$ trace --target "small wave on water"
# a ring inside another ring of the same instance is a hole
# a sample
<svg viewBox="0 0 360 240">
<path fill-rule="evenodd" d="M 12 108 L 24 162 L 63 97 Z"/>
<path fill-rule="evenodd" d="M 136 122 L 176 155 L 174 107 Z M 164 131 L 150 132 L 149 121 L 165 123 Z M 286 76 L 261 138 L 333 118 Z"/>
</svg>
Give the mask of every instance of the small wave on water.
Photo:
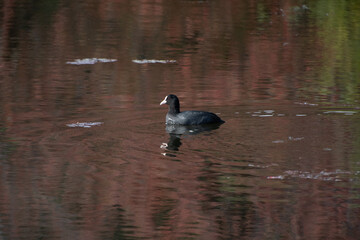
<svg viewBox="0 0 360 240">
<path fill-rule="evenodd" d="M 138 64 L 158 63 L 163 63 L 161 64 L 171 63 L 175 63 L 178 61 L 174 60 L 165 60 L 149 59 L 144 59 L 138 60 L 140 59 L 136 59 L 131 61 Z"/>
<path fill-rule="evenodd" d="M 89 65 L 97 63 L 104 63 L 115 62 L 118 60 L 116 59 L 98 58 L 85 58 L 83 59 L 76 59 L 73 61 L 67 61 L 66 64 L 77 65 Z"/>
<path fill-rule="evenodd" d="M 304 140 L 304 137 L 295 137 L 289 136 L 286 140 L 280 139 L 278 139 L 271 142 L 274 143 L 285 143 L 287 141 L 295 141 L 293 142 L 298 141 Z"/>
<path fill-rule="evenodd" d="M 293 104 L 308 106 L 317 106 L 320 104 L 315 103 L 303 102 L 296 102 Z"/>
<path fill-rule="evenodd" d="M 74 127 L 89 128 L 93 127 L 94 126 L 99 126 L 103 124 L 103 122 L 78 122 L 76 123 L 66 124 L 66 126 L 74 128 Z"/>
<path fill-rule="evenodd" d="M 282 175 L 272 176 L 268 176 L 267 179 L 272 180 L 281 180 L 293 178 L 307 179 L 311 180 L 330 181 L 331 181 L 337 182 L 349 180 L 347 181 L 352 181 L 352 179 L 348 177 L 354 175 L 358 175 L 358 172 L 354 173 L 350 171 L 346 171 L 338 169 L 334 170 L 336 171 L 323 171 L 315 173 L 306 171 L 294 170 L 289 170 L 285 171 Z"/>
<path fill-rule="evenodd" d="M 335 110 L 331 111 L 327 111 L 323 113 L 326 114 L 338 114 L 349 115 L 353 115 L 357 113 L 356 111 L 339 110 L 338 110 Z"/>
</svg>

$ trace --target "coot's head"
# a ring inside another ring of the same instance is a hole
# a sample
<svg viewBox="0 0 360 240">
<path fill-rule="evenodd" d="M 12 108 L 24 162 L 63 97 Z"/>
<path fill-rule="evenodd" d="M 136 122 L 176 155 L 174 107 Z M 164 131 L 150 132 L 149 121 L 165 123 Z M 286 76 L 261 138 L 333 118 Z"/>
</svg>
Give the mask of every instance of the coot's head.
<svg viewBox="0 0 360 240">
<path fill-rule="evenodd" d="M 179 100 L 177 96 L 172 94 L 167 95 L 164 99 L 160 104 L 161 105 L 165 104 L 169 105 L 169 112 L 174 113 L 179 113 L 180 111 L 180 105 Z"/>
</svg>

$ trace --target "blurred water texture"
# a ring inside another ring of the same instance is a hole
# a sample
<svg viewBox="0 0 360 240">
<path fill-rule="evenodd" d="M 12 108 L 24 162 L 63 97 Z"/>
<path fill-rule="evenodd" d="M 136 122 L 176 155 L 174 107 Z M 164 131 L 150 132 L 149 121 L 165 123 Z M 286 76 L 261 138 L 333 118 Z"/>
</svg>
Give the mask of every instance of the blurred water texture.
<svg viewBox="0 0 360 240">
<path fill-rule="evenodd" d="M 3 0 L 0 9 L 0 239 L 284 239 L 360 239 L 360 2 L 327 0 L 252 1 L 132 0 L 82 1 L 50 0 L 31 1 L 23 0 Z M 182 109 L 207 110 L 218 114 L 227 122 L 221 126 L 165 127 L 166 108 L 158 104 L 169 92 L 179 96 Z"/>
</svg>

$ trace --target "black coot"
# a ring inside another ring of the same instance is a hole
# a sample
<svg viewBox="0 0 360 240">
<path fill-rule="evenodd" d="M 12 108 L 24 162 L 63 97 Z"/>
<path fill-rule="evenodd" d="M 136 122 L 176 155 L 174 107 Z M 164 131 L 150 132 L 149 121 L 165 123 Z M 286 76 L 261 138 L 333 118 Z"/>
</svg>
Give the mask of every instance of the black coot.
<svg viewBox="0 0 360 240">
<path fill-rule="evenodd" d="M 224 123 L 224 121 L 214 113 L 201 111 L 188 111 L 180 112 L 180 105 L 178 97 L 175 95 L 171 94 L 167 96 L 166 96 L 164 100 L 159 104 L 161 105 L 165 104 L 169 105 L 169 109 L 167 114 L 166 117 L 166 124 L 191 125 L 198 125 L 216 123 Z"/>
</svg>

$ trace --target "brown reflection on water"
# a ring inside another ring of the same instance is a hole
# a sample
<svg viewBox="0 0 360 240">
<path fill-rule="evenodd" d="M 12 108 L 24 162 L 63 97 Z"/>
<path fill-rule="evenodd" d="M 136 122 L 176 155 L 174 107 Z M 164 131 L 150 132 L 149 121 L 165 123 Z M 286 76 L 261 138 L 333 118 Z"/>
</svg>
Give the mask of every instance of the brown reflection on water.
<svg viewBox="0 0 360 240">
<path fill-rule="evenodd" d="M 348 141 L 354 136 L 342 134 L 348 131 L 349 119 L 326 117 L 317 121 L 317 109 L 297 107 L 291 112 L 280 108 L 273 111 L 286 113 L 284 117 L 259 118 L 242 112 L 237 118 L 231 117 L 232 112 L 223 113 L 229 121 L 216 130 L 191 136 L 181 136 L 182 144 L 177 151 L 168 151 L 176 157 L 163 157 L 164 150 L 158 147 L 169 139 L 162 120 L 164 113 L 158 110 L 137 111 L 113 110 L 96 114 L 97 119 L 92 119 L 94 112 L 75 121 L 104 121 L 102 125 L 89 128 L 69 128 L 65 125 L 69 120 L 60 121 L 56 124 L 36 126 L 38 119 L 18 117 L 16 123 L 18 127 L 7 130 L 3 140 L 8 154 L 2 157 L 1 205 L 4 223 L 8 226 L 5 235 L 13 238 L 36 237 L 89 239 L 147 237 L 155 239 L 170 239 L 190 236 L 200 239 L 209 238 L 214 239 L 240 237 L 248 239 L 262 239 L 269 236 L 310 236 L 331 239 L 346 235 L 348 239 L 352 239 L 348 232 L 357 233 L 359 198 L 354 198 L 358 188 L 345 178 L 345 182 L 326 181 L 310 179 L 267 180 L 267 176 L 282 174 L 286 170 L 297 170 L 319 172 L 323 170 L 349 169 L 348 154 L 354 151 Z M 334 148 L 329 154 L 320 150 L 326 146 Z M 277 145 L 271 142 L 282 138 L 286 142 Z M 304 138 L 298 141 L 288 140 L 288 136 Z M 141 116 L 150 113 L 155 116 L 145 120 Z M 305 113 L 309 117 L 295 117 L 298 112 Z M 248 111 L 257 112 L 252 106 Z"/>
<path fill-rule="evenodd" d="M 327 40 L 317 32 L 323 26 L 316 22 L 316 4 L 299 6 L 298 1 L 275 2 L 267 1 L 105 1 L 98 2 L 62 1 L 33 2 L 5 0 L 1 6 L 0 71 L 0 198 L 1 238 L 18 239 L 40 238 L 53 239 L 132 239 L 136 238 L 165 239 L 189 238 L 196 239 L 265 239 L 270 238 L 283 239 L 358 239 L 360 235 L 359 188 L 359 123 L 357 101 L 340 106 L 338 100 L 345 99 L 350 88 L 356 94 L 356 78 L 325 82 L 317 81 L 328 76 L 321 71 L 335 66 L 322 64 Z M 178 94 L 183 109 L 202 109 L 219 113 L 227 122 L 219 128 L 197 134 L 169 135 L 164 126 L 166 109 L 157 105 L 169 93 Z M 86 58 L 116 59 L 116 62 L 85 65 L 73 65 L 66 62 Z M 99 126 L 88 128 L 69 128 L 66 123 L 101 122 Z M 176 63 L 136 64 L 134 59 L 176 60 Z M 334 110 L 356 112 L 350 115 L 324 112 Z M 351 69 L 354 59 L 348 59 L 346 69 Z M 301 171 L 290 176 L 287 171 Z M 345 172 L 331 175 L 338 169 Z M 336 55 L 336 47 L 329 52 Z M 328 105 L 320 105 L 324 99 Z"/>
<path fill-rule="evenodd" d="M 53 14 L 46 15 L 40 10 L 24 22 L 18 19 L 26 16 L 21 7 L 7 3 L 5 8 L 7 13 L 12 12 L 16 15 L 5 15 L 5 22 L 11 23 L 4 28 L 4 43 L 8 42 L 9 47 L 4 49 L 5 58 L 10 65 L 5 67 L 7 74 L 19 70 L 24 74 L 32 72 L 31 76 L 19 75 L 18 78 L 26 81 L 30 92 L 36 92 L 49 98 L 59 94 L 58 88 L 67 88 L 66 96 L 86 98 L 83 102 L 91 102 L 96 97 L 116 97 L 123 96 L 124 101 L 140 100 L 145 94 L 153 101 L 173 91 L 186 99 L 194 98 L 194 105 L 206 104 L 211 105 L 233 104 L 252 99 L 293 99 L 297 88 L 304 87 L 301 78 L 309 68 L 305 68 L 309 60 L 318 59 L 315 54 L 301 47 L 306 45 L 312 28 L 303 27 L 291 24 L 290 20 L 280 14 L 279 8 L 291 13 L 291 6 L 285 5 L 280 7 L 276 4 L 266 4 L 263 10 L 263 19 L 259 19 L 255 3 L 235 2 L 230 3 L 212 2 L 193 3 L 188 1 L 170 3 L 145 1 L 140 4 L 129 1 L 107 2 L 92 4 L 75 2 L 68 5 L 55 4 L 52 8 Z M 118 59 L 116 63 L 81 66 L 69 66 L 64 63 L 76 58 L 102 57 Z M 130 60 L 143 59 L 176 59 L 176 64 L 151 64 L 139 65 L 135 64 Z M 17 28 L 20 24 L 28 27 L 29 31 L 22 31 Z"/>
</svg>

